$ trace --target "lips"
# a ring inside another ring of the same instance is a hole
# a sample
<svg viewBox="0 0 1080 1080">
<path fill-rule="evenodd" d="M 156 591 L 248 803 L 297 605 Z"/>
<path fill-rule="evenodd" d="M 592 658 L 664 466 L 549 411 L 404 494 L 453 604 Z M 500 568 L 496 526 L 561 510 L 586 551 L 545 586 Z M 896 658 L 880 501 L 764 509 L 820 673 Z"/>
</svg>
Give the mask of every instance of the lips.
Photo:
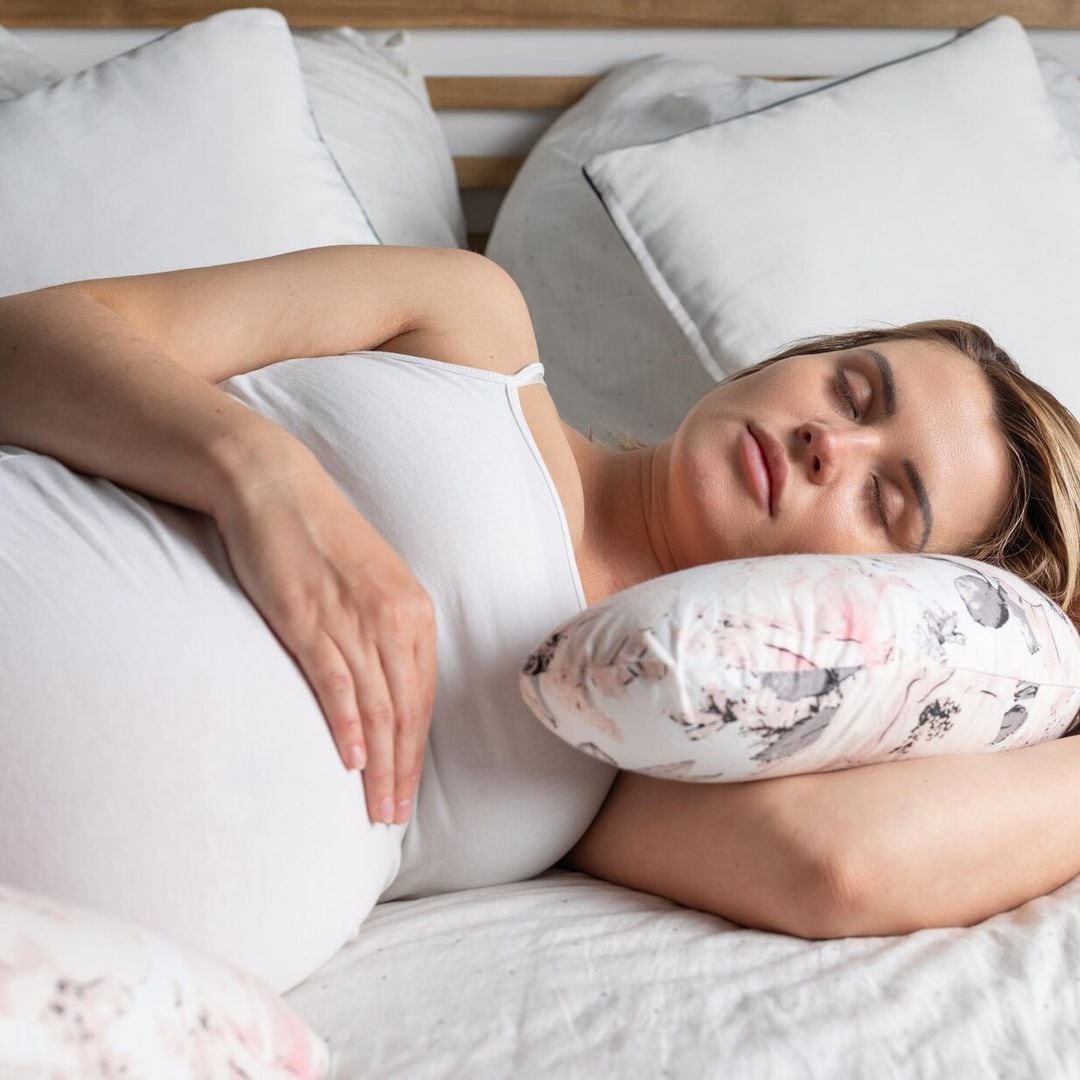
<svg viewBox="0 0 1080 1080">
<path fill-rule="evenodd" d="M 764 460 L 768 479 L 768 507 L 770 514 L 775 515 L 786 482 L 788 471 L 788 463 L 787 454 L 780 442 L 752 421 L 746 425 Z"/>
<path fill-rule="evenodd" d="M 739 457 L 743 472 L 761 510 L 767 514 L 770 510 L 770 493 L 772 486 L 762 449 L 748 427 L 742 431 L 739 441 Z"/>
</svg>

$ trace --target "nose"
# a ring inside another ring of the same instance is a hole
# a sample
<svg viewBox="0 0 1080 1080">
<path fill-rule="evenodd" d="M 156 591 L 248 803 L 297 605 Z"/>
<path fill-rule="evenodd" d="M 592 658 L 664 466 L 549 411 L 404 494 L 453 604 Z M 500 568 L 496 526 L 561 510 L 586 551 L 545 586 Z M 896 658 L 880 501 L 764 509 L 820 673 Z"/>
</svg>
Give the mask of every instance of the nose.
<svg viewBox="0 0 1080 1080">
<path fill-rule="evenodd" d="M 851 425 L 831 425 L 811 420 L 798 428 L 798 437 L 804 448 L 804 455 L 808 476 L 813 482 L 828 484 L 846 461 L 857 459 L 876 448 L 877 434 L 868 428 Z"/>
</svg>

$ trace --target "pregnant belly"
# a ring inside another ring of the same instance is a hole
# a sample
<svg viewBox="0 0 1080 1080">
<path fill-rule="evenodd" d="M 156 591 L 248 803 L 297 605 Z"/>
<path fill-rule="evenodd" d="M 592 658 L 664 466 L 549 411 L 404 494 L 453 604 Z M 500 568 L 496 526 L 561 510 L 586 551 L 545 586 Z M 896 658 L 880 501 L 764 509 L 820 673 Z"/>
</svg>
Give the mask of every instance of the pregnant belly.
<svg viewBox="0 0 1080 1080">
<path fill-rule="evenodd" d="M 360 777 L 343 769 L 318 703 L 299 668 L 237 584 L 213 519 L 74 472 L 50 457 L 3 446 L 0 455 L 0 738 L 5 765 L 0 791 L 0 881 L 61 896 L 110 913 L 156 923 L 155 928 L 245 960 L 236 943 L 208 941 L 205 935 L 224 907 L 238 908 L 267 935 L 267 912 L 280 913 L 282 935 L 310 933 L 297 922 L 302 912 L 317 939 L 310 948 L 329 954 L 355 931 L 371 875 L 362 865 L 361 837 L 370 832 Z"/>
</svg>

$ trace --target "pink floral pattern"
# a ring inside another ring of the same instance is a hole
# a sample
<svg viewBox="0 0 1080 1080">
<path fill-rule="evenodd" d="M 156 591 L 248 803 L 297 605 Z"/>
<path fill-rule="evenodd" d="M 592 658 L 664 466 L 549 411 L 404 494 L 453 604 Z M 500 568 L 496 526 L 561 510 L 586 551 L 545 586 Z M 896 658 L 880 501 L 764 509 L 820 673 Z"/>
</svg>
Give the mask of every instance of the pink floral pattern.
<svg viewBox="0 0 1080 1080">
<path fill-rule="evenodd" d="M 1004 751 L 1080 732 L 1080 635 L 1060 607 L 1017 576 L 984 563 L 953 556 L 785 555 L 714 563 L 653 579 L 607 598 L 561 624 L 527 659 L 520 677 L 521 695 L 538 718 L 560 739 L 619 768 L 685 781 L 726 782 L 834 770 L 906 757 Z"/>
<path fill-rule="evenodd" d="M 0 1076 L 47 1076 L 54 1080 L 94 1077 L 247 1077 L 251 1080 L 290 1078 L 324 1079 L 329 1069 L 329 1047 L 288 1005 L 259 980 L 195 950 L 151 932 L 134 923 L 113 919 L 37 894 L 0 885 Z"/>
</svg>

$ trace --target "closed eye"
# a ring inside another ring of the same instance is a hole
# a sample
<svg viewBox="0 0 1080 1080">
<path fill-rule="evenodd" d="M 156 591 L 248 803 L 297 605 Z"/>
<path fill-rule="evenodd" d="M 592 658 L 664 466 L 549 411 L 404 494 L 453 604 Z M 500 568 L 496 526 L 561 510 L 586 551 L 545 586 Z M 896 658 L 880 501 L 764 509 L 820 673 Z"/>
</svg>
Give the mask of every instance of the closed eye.
<svg viewBox="0 0 1080 1080">
<path fill-rule="evenodd" d="M 876 476 L 871 476 L 869 483 L 864 489 L 865 495 L 865 502 L 874 524 L 881 526 L 883 530 L 888 531 L 888 522 L 884 512 L 879 481 Z M 858 409 L 852 393 L 850 383 L 842 369 L 838 367 L 836 371 L 835 384 L 838 398 L 845 403 L 853 420 L 858 420 Z"/>
<path fill-rule="evenodd" d="M 849 381 L 843 371 L 839 368 L 837 368 L 835 379 L 835 385 L 838 397 L 845 403 L 850 410 L 850 415 L 852 419 L 858 419 L 858 410 L 852 394 Z"/>
<path fill-rule="evenodd" d="M 887 533 L 888 529 L 888 522 L 884 513 L 879 482 L 876 476 L 871 476 L 871 482 L 866 488 L 868 495 L 867 504 L 875 524 L 879 524 Z"/>
</svg>

